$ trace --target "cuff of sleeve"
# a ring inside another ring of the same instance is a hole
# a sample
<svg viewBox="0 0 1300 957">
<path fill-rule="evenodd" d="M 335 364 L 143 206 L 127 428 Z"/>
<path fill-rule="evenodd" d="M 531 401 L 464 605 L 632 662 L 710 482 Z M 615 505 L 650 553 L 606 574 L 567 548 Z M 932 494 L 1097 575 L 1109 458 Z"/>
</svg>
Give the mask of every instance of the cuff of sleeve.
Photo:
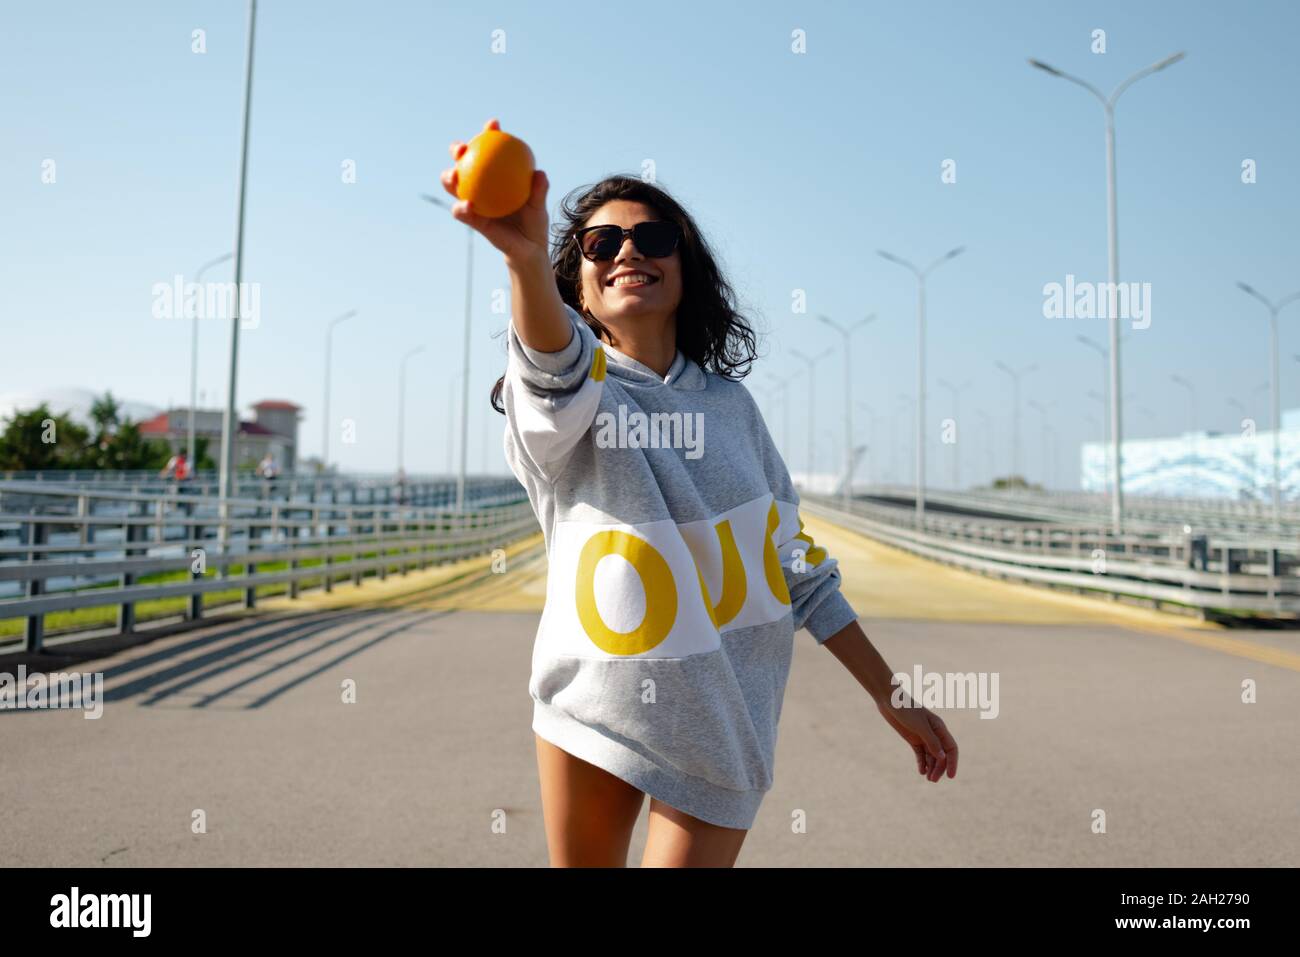
<svg viewBox="0 0 1300 957">
<path fill-rule="evenodd" d="M 572 368 L 578 360 L 582 352 L 582 340 L 576 321 L 576 313 L 565 303 L 565 310 L 570 320 L 571 336 L 565 347 L 555 352 L 543 352 L 528 346 L 519 338 L 512 325 L 511 332 L 516 341 L 523 356 L 534 366 L 541 371 L 551 374 L 560 374 Z"/>
<path fill-rule="evenodd" d="M 858 616 L 841 592 L 837 589 L 820 603 L 806 619 L 804 626 L 813 636 L 817 643 L 821 644 L 852 622 L 856 621 Z"/>
</svg>

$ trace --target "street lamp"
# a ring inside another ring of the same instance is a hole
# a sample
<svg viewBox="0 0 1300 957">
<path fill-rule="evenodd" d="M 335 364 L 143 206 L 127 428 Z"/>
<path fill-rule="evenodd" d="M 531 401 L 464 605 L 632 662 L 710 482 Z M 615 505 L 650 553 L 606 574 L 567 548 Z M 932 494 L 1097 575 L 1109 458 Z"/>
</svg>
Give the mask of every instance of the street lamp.
<svg viewBox="0 0 1300 957">
<path fill-rule="evenodd" d="M 470 359 L 472 300 L 473 248 L 474 229 L 467 224 L 467 253 L 463 358 L 462 369 L 461 428 L 459 466 L 457 478 L 457 511 L 464 510 L 468 443 Z M 432 194 L 420 194 L 420 198 L 450 212 L 452 206 Z"/>
<path fill-rule="evenodd" d="M 327 473 L 329 466 L 329 438 L 331 429 L 330 414 L 330 401 L 331 391 L 330 386 L 332 362 L 332 336 L 335 326 L 357 314 L 357 309 L 351 309 L 333 319 L 327 324 L 326 341 L 322 433 L 322 473 Z"/>
<path fill-rule="evenodd" d="M 782 396 L 781 404 L 782 412 L 782 442 L 783 454 L 786 459 L 790 458 L 789 429 L 789 405 L 788 386 L 797 377 L 798 373 L 793 374 L 784 378 L 772 373 L 767 373 L 768 377 L 774 384 L 774 390 L 780 392 Z"/>
<path fill-rule="evenodd" d="M 816 385 L 815 364 L 834 352 L 833 348 L 829 347 L 814 357 L 809 357 L 797 350 L 791 350 L 791 354 L 808 365 L 808 382 L 809 392 L 808 405 L 807 456 L 808 472 L 806 480 L 806 487 L 810 489 L 811 485 L 813 468 L 815 387 Z"/>
<path fill-rule="evenodd" d="M 984 424 L 986 439 L 985 445 L 987 462 L 989 473 L 989 484 L 991 489 L 996 476 L 996 470 L 994 456 L 994 431 L 991 416 L 985 410 L 977 409 L 975 414 L 980 417 Z"/>
<path fill-rule="evenodd" d="M 1271 386 L 1273 447 L 1272 455 L 1273 487 L 1273 522 L 1275 531 L 1280 529 L 1280 451 L 1279 447 L 1280 415 L 1279 371 L 1278 356 L 1278 314 L 1282 308 L 1291 302 L 1300 299 L 1300 292 L 1293 293 L 1273 303 L 1248 284 L 1238 281 L 1237 286 L 1248 294 L 1262 302 L 1268 308 L 1270 315 Z"/>
<path fill-rule="evenodd" d="M 958 431 L 954 438 L 953 449 L 953 485 L 954 491 L 960 490 L 960 475 L 959 460 L 960 434 L 962 427 L 960 423 L 960 411 L 959 399 L 960 393 L 971 386 L 969 379 L 960 386 L 956 386 L 944 379 L 940 379 L 939 383 L 951 392 L 954 409 L 954 421 L 957 425 Z"/>
<path fill-rule="evenodd" d="M 1013 381 L 1013 464 L 1012 468 L 1013 476 L 1019 474 L 1020 470 L 1020 378 L 1024 375 L 1037 369 L 1037 363 L 1033 363 L 1018 370 L 1014 370 L 1000 360 L 995 360 L 995 366 L 1009 375 Z"/>
<path fill-rule="evenodd" d="M 1186 54 L 1179 52 L 1139 71 L 1120 83 L 1108 98 L 1090 84 L 1036 59 L 1028 59 L 1031 66 L 1081 86 L 1094 95 L 1104 106 L 1106 121 L 1105 135 L 1107 170 L 1108 271 L 1110 352 L 1110 410 L 1112 455 L 1115 477 L 1111 508 L 1113 531 L 1117 534 L 1121 531 L 1123 518 L 1121 445 L 1122 441 L 1118 320 L 1116 305 L 1119 276 L 1116 182 L 1114 109 L 1119 97 L 1132 84 L 1183 59 Z"/>
<path fill-rule="evenodd" d="M 413 348 L 403 355 L 400 363 L 399 372 L 398 434 L 398 473 L 400 478 L 404 471 L 404 456 L 405 390 L 406 368 L 407 361 L 414 356 L 424 351 L 426 347 L 422 345 Z"/>
<path fill-rule="evenodd" d="M 923 519 L 924 510 L 925 461 L 924 454 L 925 377 L 925 277 L 935 268 L 961 254 L 966 247 L 962 246 L 953 249 L 933 262 L 923 270 L 919 270 L 911 263 L 883 250 L 878 250 L 878 256 L 912 271 L 917 280 L 917 322 L 918 344 L 916 427 L 916 467 L 915 488 L 916 522 L 919 527 Z"/>
<path fill-rule="evenodd" d="M 1190 477 L 1189 488 L 1194 489 L 1196 484 L 1196 450 L 1195 437 L 1196 409 L 1196 391 L 1195 386 L 1192 382 L 1177 374 L 1170 374 L 1170 380 L 1189 390 L 1189 431 L 1188 435 L 1189 455 L 1189 473 Z"/>
<path fill-rule="evenodd" d="M 869 488 L 874 482 L 878 481 L 874 458 L 879 453 L 876 441 L 876 424 L 881 418 L 885 419 L 889 417 L 876 415 L 872 406 L 864 402 L 858 401 L 857 405 L 867 416 L 869 424 L 868 429 L 868 441 L 865 447 L 868 453 L 867 464 L 867 484 Z"/>
<path fill-rule="evenodd" d="M 1049 490 L 1055 471 L 1052 465 L 1055 457 L 1049 452 L 1049 437 L 1052 433 L 1048 420 L 1048 407 L 1033 399 L 1027 401 L 1027 406 L 1040 413 L 1043 439 L 1042 454 L 1043 458 L 1044 478 L 1043 483 L 1045 491 Z"/>
<path fill-rule="evenodd" d="M 189 412 L 188 417 L 187 458 L 192 472 L 197 470 L 196 453 L 196 428 L 195 407 L 197 403 L 198 327 L 198 311 L 196 302 L 195 314 L 192 318 L 191 341 L 191 374 Z M 196 297 L 202 295 L 201 280 L 204 273 L 209 269 L 231 259 L 234 254 L 230 252 L 210 260 L 199 267 L 196 273 L 194 282 L 197 288 Z"/>
<path fill-rule="evenodd" d="M 877 314 L 873 313 L 846 327 L 835 322 L 825 315 L 817 315 L 818 319 L 840 333 L 844 341 L 845 379 L 845 403 L 844 408 L 845 430 L 845 478 L 843 490 L 843 497 L 846 503 L 850 500 L 853 465 L 853 450 L 851 417 L 852 365 L 850 355 L 852 333 L 876 319 Z"/>
<path fill-rule="evenodd" d="M 244 221 L 248 158 L 249 125 L 251 108 L 256 10 L 256 0 L 249 0 L 246 46 L 246 61 L 239 170 L 238 175 L 236 229 L 234 253 L 234 293 L 232 297 L 232 312 L 227 399 L 222 431 L 222 456 L 219 477 L 219 540 L 223 556 L 228 548 L 229 499 L 232 495 L 235 466 L 235 443 L 238 431 L 237 406 L 237 378 L 243 258 Z"/>
</svg>

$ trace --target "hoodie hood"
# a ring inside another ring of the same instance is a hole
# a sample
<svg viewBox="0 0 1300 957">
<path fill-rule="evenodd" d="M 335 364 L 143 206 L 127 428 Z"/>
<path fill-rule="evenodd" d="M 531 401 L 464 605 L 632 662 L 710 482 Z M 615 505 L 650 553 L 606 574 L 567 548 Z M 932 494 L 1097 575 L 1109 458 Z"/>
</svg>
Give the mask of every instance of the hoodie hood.
<svg viewBox="0 0 1300 957">
<path fill-rule="evenodd" d="M 706 375 L 700 367 L 678 350 L 666 374 L 662 377 L 648 366 L 616 349 L 607 343 L 601 341 L 600 346 L 606 353 L 606 371 L 620 380 L 624 385 L 638 387 L 668 386 L 683 391 L 703 391 L 707 384 Z"/>
</svg>

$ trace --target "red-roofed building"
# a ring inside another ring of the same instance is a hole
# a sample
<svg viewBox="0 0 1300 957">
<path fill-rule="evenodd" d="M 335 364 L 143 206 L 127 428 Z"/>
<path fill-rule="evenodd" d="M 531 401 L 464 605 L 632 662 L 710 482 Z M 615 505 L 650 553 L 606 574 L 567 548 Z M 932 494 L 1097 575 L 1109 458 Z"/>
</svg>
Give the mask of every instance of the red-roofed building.
<svg viewBox="0 0 1300 957">
<path fill-rule="evenodd" d="M 295 469 L 298 423 L 302 407 L 284 400 L 265 400 L 252 405 L 255 415 L 254 421 L 240 420 L 235 445 L 235 467 L 255 467 L 269 451 L 280 472 L 291 472 Z M 143 435 L 166 440 L 174 451 L 185 450 L 188 440 L 189 408 L 168 409 L 139 425 Z M 216 459 L 219 455 L 222 433 L 224 410 L 195 409 L 195 435 L 208 439 L 209 455 Z"/>
</svg>

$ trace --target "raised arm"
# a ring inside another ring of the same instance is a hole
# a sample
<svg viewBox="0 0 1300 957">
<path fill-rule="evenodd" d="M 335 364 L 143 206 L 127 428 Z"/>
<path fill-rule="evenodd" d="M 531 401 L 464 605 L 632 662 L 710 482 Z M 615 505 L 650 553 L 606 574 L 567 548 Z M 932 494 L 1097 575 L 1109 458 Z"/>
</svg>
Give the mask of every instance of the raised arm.
<svg viewBox="0 0 1300 957">
<path fill-rule="evenodd" d="M 557 287 L 548 252 L 548 221 L 546 203 L 549 181 L 541 169 L 534 171 L 530 197 L 521 209 L 505 217 L 486 217 L 474 211 L 469 200 L 458 200 L 452 207 L 452 216 L 479 232 L 502 253 L 511 278 L 512 298 L 512 322 L 523 344 L 541 352 L 560 352 L 570 341 L 572 328 Z M 454 166 L 442 172 L 441 180 L 447 192 L 457 197 L 458 172 Z M 466 143 L 457 140 L 449 147 L 454 161 L 468 148 Z M 494 118 L 485 125 L 485 129 L 499 129 L 499 122 Z"/>
</svg>

